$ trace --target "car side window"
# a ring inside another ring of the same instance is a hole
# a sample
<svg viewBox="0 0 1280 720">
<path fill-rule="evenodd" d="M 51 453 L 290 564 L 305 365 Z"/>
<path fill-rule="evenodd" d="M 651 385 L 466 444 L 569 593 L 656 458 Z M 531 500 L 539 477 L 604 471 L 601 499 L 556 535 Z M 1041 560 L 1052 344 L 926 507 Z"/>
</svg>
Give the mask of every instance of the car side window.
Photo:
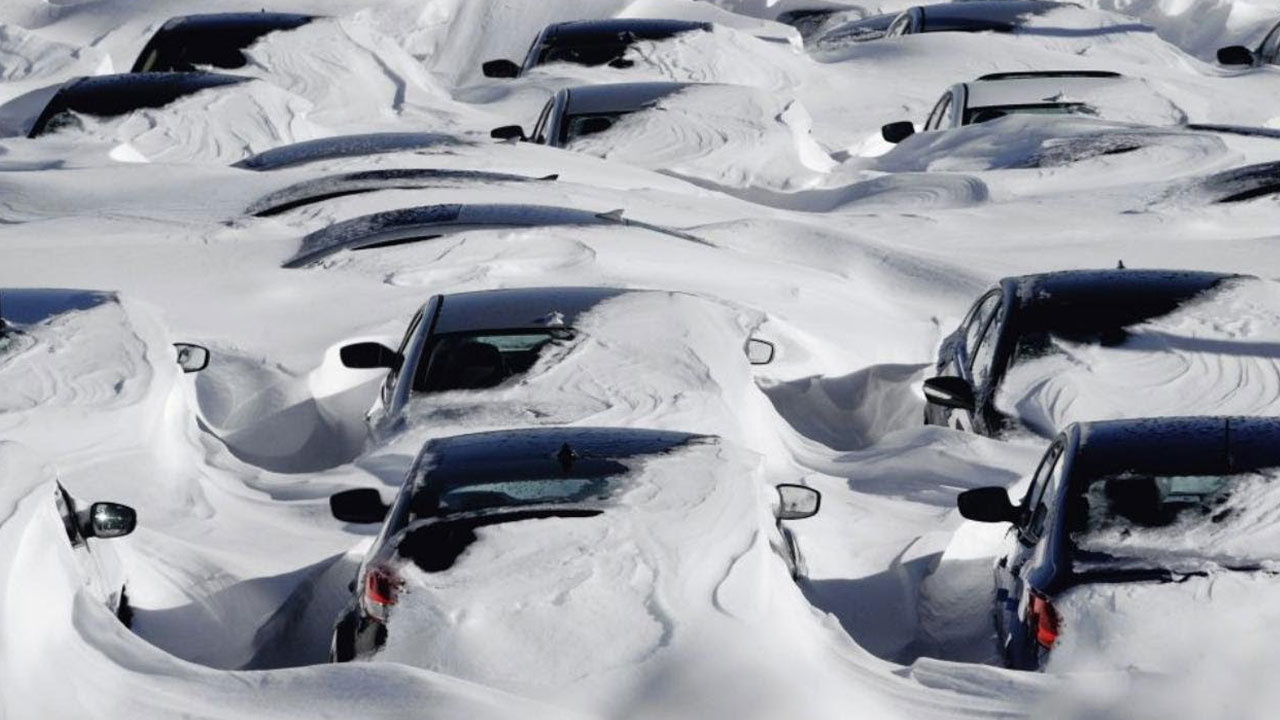
<svg viewBox="0 0 1280 720">
<path fill-rule="evenodd" d="M 415 334 L 423 319 L 423 310 L 420 309 L 413 317 L 400 344 L 397 349 L 398 354 L 403 357 L 408 346 Z M 388 373 L 382 388 L 382 400 L 385 405 L 390 403 L 401 370 L 392 369 Z"/>
<path fill-rule="evenodd" d="M 1004 304 L 1000 303 L 991 319 L 985 326 L 975 348 L 969 357 L 972 380 L 975 389 L 983 387 L 989 378 L 992 371 L 992 366 L 1000 332 L 1004 323 Z"/>
<path fill-rule="evenodd" d="M 1280 50 L 1280 25 L 1276 25 L 1270 32 L 1263 41 L 1259 47 L 1258 55 L 1260 60 L 1267 63 L 1275 63 L 1277 59 L 1277 51 Z"/>
<path fill-rule="evenodd" d="M 533 129 L 530 137 L 533 142 L 539 144 L 547 144 L 547 125 L 548 119 L 554 104 L 554 98 L 545 104 Z"/>
<path fill-rule="evenodd" d="M 1055 485 L 1062 468 L 1062 445 L 1055 445 L 1046 454 L 1038 468 L 1027 495 L 1023 502 L 1024 519 L 1019 528 L 1019 534 L 1027 544 L 1034 544 L 1041 536 L 1047 512 L 1045 497 L 1047 490 Z"/>
<path fill-rule="evenodd" d="M 901 14 L 892 22 L 886 31 L 885 37 L 896 37 L 907 33 L 911 22 L 910 11 Z"/>
<path fill-rule="evenodd" d="M 926 131 L 940 128 L 948 115 L 952 99 L 952 93 L 947 91 L 939 100 L 931 112 L 925 124 L 924 128 Z"/>
<path fill-rule="evenodd" d="M 1001 297 L 1000 291 L 995 290 L 980 298 L 972 308 L 966 321 L 965 334 L 966 355 L 971 356 L 976 349 L 979 336 L 1000 303 Z"/>
</svg>

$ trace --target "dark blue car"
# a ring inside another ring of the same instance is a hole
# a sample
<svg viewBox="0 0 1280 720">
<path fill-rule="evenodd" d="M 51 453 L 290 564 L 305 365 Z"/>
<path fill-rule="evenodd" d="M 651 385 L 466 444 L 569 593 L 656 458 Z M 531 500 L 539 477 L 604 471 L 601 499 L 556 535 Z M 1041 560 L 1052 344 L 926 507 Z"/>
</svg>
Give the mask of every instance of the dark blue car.
<svg viewBox="0 0 1280 720">
<path fill-rule="evenodd" d="M 1010 523 L 1007 551 L 996 560 L 994 618 L 999 646 L 1008 667 L 1029 670 L 1042 668 L 1060 635 L 1072 629 L 1061 625 L 1054 601 L 1072 588 L 1095 583 L 1169 583 L 1212 572 L 1250 571 L 1262 569 L 1255 563 L 1213 557 L 1204 549 L 1141 551 L 1141 543 L 1125 542 L 1151 529 L 1191 530 L 1204 523 L 1229 527 L 1233 491 L 1260 472 L 1280 468 L 1280 417 L 1186 417 L 1074 423 L 1060 434 L 1043 457 L 1020 504 L 1013 506 L 1004 487 L 978 488 L 958 495 L 959 512 L 970 521 Z M 1111 544 L 1098 544 L 1096 537 L 1111 537 Z"/>
</svg>

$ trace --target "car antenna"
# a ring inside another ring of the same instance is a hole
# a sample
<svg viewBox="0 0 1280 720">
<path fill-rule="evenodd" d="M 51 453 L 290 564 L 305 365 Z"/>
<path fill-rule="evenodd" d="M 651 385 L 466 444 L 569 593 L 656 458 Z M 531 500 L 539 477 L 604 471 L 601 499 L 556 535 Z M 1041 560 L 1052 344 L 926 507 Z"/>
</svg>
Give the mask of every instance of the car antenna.
<svg viewBox="0 0 1280 720">
<path fill-rule="evenodd" d="M 1124 264 L 1122 259 L 1120 260 L 1119 260 L 1117 264 L 1116 269 L 1126 269 L 1126 267 Z"/>
<path fill-rule="evenodd" d="M 556 458 L 559 462 L 563 471 L 567 473 L 572 470 L 573 465 L 579 456 L 570 446 L 566 441 L 562 446 L 556 456 Z"/>
</svg>

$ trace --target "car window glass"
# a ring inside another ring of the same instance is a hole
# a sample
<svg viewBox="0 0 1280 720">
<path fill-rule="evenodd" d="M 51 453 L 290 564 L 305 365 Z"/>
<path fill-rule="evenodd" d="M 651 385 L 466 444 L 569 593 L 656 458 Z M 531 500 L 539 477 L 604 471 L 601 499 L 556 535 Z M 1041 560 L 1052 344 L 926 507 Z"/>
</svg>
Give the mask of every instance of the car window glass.
<svg viewBox="0 0 1280 720">
<path fill-rule="evenodd" d="M 885 34 L 885 37 L 893 37 L 902 35 L 907 33 L 910 22 L 910 12 L 904 12 L 895 19 L 890 25 Z"/>
<path fill-rule="evenodd" d="M 991 320 L 987 322 L 976 348 L 970 357 L 970 369 L 975 389 L 984 386 L 990 376 L 1000 331 L 1002 327 L 1004 318 L 1004 305 L 1000 304 Z"/>
<path fill-rule="evenodd" d="M 547 141 L 546 130 L 548 118 L 554 105 L 554 100 L 550 100 L 544 106 L 535 125 L 531 135 L 532 141 L 539 144 L 546 144 Z"/>
<path fill-rule="evenodd" d="M 942 127 L 948 114 L 952 100 L 952 94 L 948 91 L 939 100 L 930 114 L 925 126 L 925 130 L 934 130 Z"/>
<path fill-rule="evenodd" d="M 980 333 L 996 309 L 1001 299 L 1000 291 L 996 291 L 981 298 L 971 310 L 967 322 L 965 337 L 965 347 L 968 354 L 972 355 L 977 346 Z"/>
<path fill-rule="evenodd" d="M 1043 481 L 1038 486 L 1029 506 L 1031 513 L 1023 533 L 1030 538 L 1037 539 L 1041 537 L 1048 512 L 1046 497 L 1049 489 L 1057 487 L 1060 481 L 1060 477 L 1065 463 L 1062 462 L 1062 454 L 1059 450 L 1055 455 Z"/>
<path fill-rule="evenodd" d="M 612 127 L 625 113 L 598 113 L 573 115 L 569 116 L 564 124 L 563 142 L 567 143 L 581 137 L 606 131 Z"/>
<path fill-rule="evenodd" d="M 1280 25 L 1276 25 L 1267 36 L 1260 45 L 1258 54 L 1263 62 L 1272 63 L 1276 62 L 1277 58 L 1277 50 L 1280 50 Z"/>
<path fill-rule="evenodd" d="M 574 333 L 566 328 L 540 331 L 453 333 L 436 338 L 420 363 L 414 378 L 413 391 L 422 393 L 492 388 L 531 369 L 544 349 L 552 345 L 563 344 L 573 339 Z"/>
</svg>

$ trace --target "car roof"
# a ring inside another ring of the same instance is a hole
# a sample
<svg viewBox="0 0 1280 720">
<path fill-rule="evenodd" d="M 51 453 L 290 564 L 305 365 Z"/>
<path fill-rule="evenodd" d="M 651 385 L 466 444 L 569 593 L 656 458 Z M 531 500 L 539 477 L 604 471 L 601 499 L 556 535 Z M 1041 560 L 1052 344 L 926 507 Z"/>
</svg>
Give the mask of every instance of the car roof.
<svg viewBox="0 0 1280 720">
<path fill-rule="evenodd" d="M 602 302 L 630 291 L 616 288 L 592 287 L 537 287 L 533 288 L 499 289 L 450 294 L 442 297 L 441 307 L 433 329 L 434 333 L 469 332 L 491 330 L 542 330 L 559 327 L 573 327 L 580 315 Z"/>
<path fill-rule="evenodd" d="M 629 225 L 616 213 L 602 213 L 566 207 L 520 204 L 467 204 L 451 203 L 404 208 L 365 215 L 324 227 L 304 237 L 298 251 L 282 266 L 289 268 L 305 266 L 342 250 L 382 246 L 415 239 L 425 240 L 455 231 L 450 227 L 485 226 L 530 227 L 560 225 Z"/>
<path fill-rule="evenodd" d="M 1067 270 L 1005 278 L 1000 284 L 1014 294 L 1023 309 L 1043 305 L 1061 306 L 1078 304 L 1087 300 L 1091 305 L 1101 302 L 1126 303 L 1144 296 L 1161 296 L 1185 299 L 1213 288 L 1225 280 L 1247 278 L 1251 276 L 1207 271 L 1117 268 L 1106 269 Z"/>
<path fill-rule="evenodd" d="M 555 477 L 598 477 L 624 473 L 627 469 L 621 461 L 641 456 L 665 453 L 695 440 L 715 442 L 716 437 L 680 432 L 632 428 L 578 427 L 547 427 L 502 430 L 432 439 L 421 450 L 429 484 L 436 486 L 455 486 L 494 480 L 513 480 Z M 558 458 L 566 444 L 574 457 L 570 463 Z"/>
<path fill-rule="evenodd" d="M 161 107 L 179 98 L 207 89 L 247 82 L 252 78 L 205 72 L 159 72 L 155 73 L 131 73 L 78 77 L 65 82 L 50 101 L 32 126 L 29 136 L 34 137 L 42 133 L 47 123 L 54 115 L 67 110 L 94 116 L 112 116 L 125 114 L 138 109 Z"/>
<path fill-rule="evenodd" d="M 554 174 L 541 177 L 533 177 L 496 172 L 431 168 L 383 168 L 323 176 L 301 181 L 262 196 L 245 209 L 246 214 L 262 217 L 275 215 L 302 206 L 338 197 L 387 189 L 412 189 L 458 185 L 468 183 L 500 183 L 556 180 L 558 176 Z"/>
<path fill-rule="evenodd" d="M 666 82 L 635 82 L 572 87 L 567 90 L 568 100 L 565 111 L 570 114 L 632 112 L 642 109 L 662 98 L 692 85 L 691 83 Z"/>
<path fill-rule="evenodd" d="M 1202 416 L 1134 419 L 1076 423 L 1065 431 L 1075 444 L 1072 479 L 1085 480 L 1130 473 L 1157 475 L 1208 475 L 1246 472 L 1280 466 L 1280 417 L 1222 417 Z"/>
<path fill-rule="evenodd" d="M 338 158 L 381 154 L 415 150 L 443 145 L 457 145 L 463 142 L 457 138 L 443 133 L 421 132 L 387 132 L 336 136 L 304 141 L 267 150 L 234 163 L 233 167 L 258 171 L 268 171 L 291 167 L 317 161 Z"/>
<path fill-rule="evenodd" d="M 1030 15 L 1041 14 L 1068 4 L 1043 0 L 975 0 L 966 2 L 954 2 L 919 6 L 924 16 L 924 32 L 931 32 L 955 30 L 1010 29 L 1017 26 Z"/>
<path fill-rule="evenodd" d="M 7 325 L 32 325 L 67 312 L 89 309 L 110 302 L 118 302 L 118 297 L 114 292 L 93 290 L 42 288 L 0 288 L 0 329 Z"/>
<path fill-rule="evenodd" d="M 1089 94 L 1100 90 L 1140 84 L 1138 80 L 1117 74 L 1100 77 L 1075 75 L 1057 75 L 1050 77 L 1014 77 L 1002 79 L 983 79 L 965 84 L 968 92 L 967 108 L 1014 105 L 1033 105 L 1060 102 L 1060 95 L 1069 101 L 1079 101 L 1087 98 Z"/>
<path fill-rule="evenodd" d="M 195 14 L 172 17 L 162 25 L 159 32 L 216 32 L 228 30 L 253 31 L 259 35 L 276 30 L 296 28 L 315 20 L 317 16 L 306 14 L 261 11 L 263 12 L 234 12 Z"/>
<path fill-rule="evenodd" d="M 680 33 L 698 30 L 708 30 L 712 27 L 710 23 L 668 19 L 644 18 L 614 18 L 599 20 L 585 20 L 564 22 L 548 25 L 544 38 L 552 41 L 617 40 L 619 35 L 624 33 L 643 40 L 658 40 L 668 38 Z"/>
</svg>

